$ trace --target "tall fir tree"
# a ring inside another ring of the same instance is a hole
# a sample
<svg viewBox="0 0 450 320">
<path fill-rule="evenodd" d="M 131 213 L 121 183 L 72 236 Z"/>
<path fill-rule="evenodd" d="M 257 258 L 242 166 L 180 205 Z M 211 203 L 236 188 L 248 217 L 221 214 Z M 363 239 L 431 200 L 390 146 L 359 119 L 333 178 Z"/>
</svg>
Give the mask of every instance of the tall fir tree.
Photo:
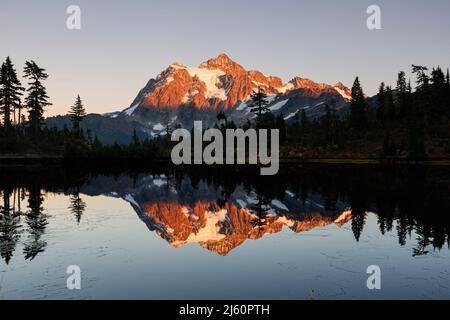
<svg viewBox="0 0 450 320">
<path fill-rule="evenodd" d="M 378 107 L 376 112 L 376 116 L 377 122 L 381 124 L 382 125 L 384 125 L 384 117 L 386 106 L 385 102 L 386 96 L 385 84 L 383 81 L 380 85 L 379 90 L 377 97 Z"/>
<path fill-rule="evenodd" d="M 357 130 L 361 130 L 367 127 L 367 120 L 366 103 L 363 90 L 360 84 L 358 76 L 356 78 L 352 87 L 351 97 L 352 97 L 351 101 L 349 121 L 351 127 Z"/>
<path fill-rule="evenodd" d="M 261 122 L 263 116 L 266 112 L 270 112 L 270 111 L 267 106 L 268 106 L 267 94 L 265 92 L 264 88 L 258 86 L 258 90 L 253 92 L 250 97 L 251 101 L 250 100 L 249 110 L 257 115 L 257 121 Z"/>
<path fill-rule="evenodd" d="M 442 87 L 445 84 L 446 80 L 445 76 L 441 68 L 439 67 L 435 68 L 432 69 L 431 76 L 431 80 L 434 86 Z"/>
<path fill-rule="evenodd" d="M 398 93 L 404 93 L 407 91 L 407 87 L 406 76 L 404 71 L 400 71 L 398 74 L 397 83 L 396 89 Z"/>
<path fill-rule="evenodd" d="M 407 114 L 409 106 L 408 105 L 408 85 L 406 80 L 406 76 L 404 71 L 400 71 L 398 74 L 396 89 L 397 94 L 398 98 L 397 97 L 398 103 L 398 113 L 400 118 L 405 118 Z"/>
<path fill-rule="evenodd" d="M 42 81 L 47 79 L 48 75 L 45 71 L 45 69 L 41 68 L 32 60 L 30 61 L 26 61 L 24 69 L 24 76 L 30 80 L 28 84 L 29 86 L 27 90 L 28 94 L 25 99 L 26 107 L 28 108 L 29 118 L 31 130 L 36 138 L 41 128 L 42 121 L 44 120 L 44 107 L 51 105 L 48 101 L 49 97 L 48 97 L 46 89 L 42 83 Z"/>
<path fill-rule="evenodd" d="M 3 122 L 6 131 L 11 127 L 11 113 L 13 113 L 15 119 L 15 110 L 21 108 L 21 101 L 20 97 L 24 89 L 18 79 L 16 71 L 13 64 L 10 59 L 10 57 L 7 57 L 5 62 L 2 65 L 0 71 L 0 113 L 3 117 Z"/>
<path fill-rule="evenodd" d="M 395 120 L 396 114 L 396 110 L 394 101 L 392 88 L 389 86 L 387 86 L 386 89 L 386 107 L 385 118 L 386 122 L 390 124 Z"/>
<path fill-rule="evenodd" d="M 86 111 L 83 105 L 83 103 L 79 95 L 78 94 L 75 103 L 71 108 L 69 112 L 69 115 L 72 123 L 73 129 L 76 133 L 80 133 L 80 125 L 83 119 L 86 115 Z"/>
<path fill-rule="evenodd" d="M 417 91 L 421 91 L 425 90 L 428 86 L 429 82 L 429 77 L 426 72 L 427 70 L 428 72 L 428 68 L 424 66 L 412 65 L 412 71 L 416 76 Z"/>
<path fill-rule="evenodd" d="M 17 124 L 20 129 L 21 124 L 25 122 L 24 116 L 25 117 L 22 113 L 22 108 L 23 110 L 24 106 L 21 102 L 20 104 L 16 106 L 17 112 L 18 113 L 17 118 Z"/>
</svg>

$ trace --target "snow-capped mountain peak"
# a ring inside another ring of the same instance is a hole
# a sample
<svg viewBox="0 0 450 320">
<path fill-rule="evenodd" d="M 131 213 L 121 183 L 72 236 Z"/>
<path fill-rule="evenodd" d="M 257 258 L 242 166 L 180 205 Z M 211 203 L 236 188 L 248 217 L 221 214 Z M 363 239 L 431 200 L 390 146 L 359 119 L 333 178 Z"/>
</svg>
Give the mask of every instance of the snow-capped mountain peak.
<svg viewBox="0 0 450 320">
<path fill-rule="evenodd" d="M 345 86 L 342 82 L 338 82 L 334 87 L 334 88 L 344 99 L 351 100 L 351 89 Z"/>
<path fill-rule="evenodd" d="M 293 121 L 300 110 L 305 109 L 307 116 L 316 117 L 321 113 L 325 102 L 332 99 L 338 106 L 346 103 L 350 98 L 351 90 L 339 82 L 335 86 L 323 83 L 318 83 L 306 78 L 296 77 L 286 83 L 279 77 L 265 74 L 258 70 L 247 70 L 241 65 L 234 61 L 226 54 L 222 53 L 215 57 L 200 63 L 198 67 L 191 67 L 178 62 L 173 63 L 154 78 L 147 83 L 127 109 L 118 116 L 129 121 L 135 121 L 149 128 L 149 132 L 152 136 L 161 134 L 161 130 L 157 132 L 152 129 L 157 123 L 165 126 L 176 123 L 191 128 L 194 119 L 205 121 L 207 125 L 213 125 L 218 121 L 216 117 L 219 110 L 224 110 L 229 118 L 239 125 L 248 119 L 253 120 L 254 116 L 247 107 L 251 94 L 262 86 L 269 98 L 269 108 L 272 113 L 287 115 L 284 119 Z"/>
</svg>

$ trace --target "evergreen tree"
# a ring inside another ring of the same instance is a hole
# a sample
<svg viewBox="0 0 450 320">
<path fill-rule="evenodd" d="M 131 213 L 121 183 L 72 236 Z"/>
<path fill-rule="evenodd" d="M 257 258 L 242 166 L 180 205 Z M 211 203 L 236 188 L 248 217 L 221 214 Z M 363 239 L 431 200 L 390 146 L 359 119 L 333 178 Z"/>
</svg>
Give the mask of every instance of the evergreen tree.
<svg viewBox="0 0 450 320">
<path fill-rule="evenodd" d="M 394 120 L 396 115 L 395 104 L 394 102 L 392 88 L 389 86 L 387 86 L 386 89 L 386 103 L 385 120 L 390 126 Z"/>
<path fill-rule="evenodd" d="M 5 129 L 8 130 L 11 125 L 11 113 L 13 113 L 15 119 L 15 112 L 16 108 L 21 108 L 21 101 L 20 97 L 24 88 L 21 87 L 21 83 L 18 79 L 16 71 L 9 57 L 7 57 L 5 62 L 2 65 L 0 71 L 0 113 L 3 117 L 3 121 Z"/>
<path fill-rule="evenodd" d="M 408 127 L 408 158 L 415 160 L 422 159 L 426 157 L 425 137 L 427 129 L 429 125 L 427 117 L 428 110 L 432 101 L 430 94 L 429 85 L 430 79 L 426 72 L 429 68 L 422 66 L 412 65 L 412 71 L 416 76 L 416 82 L 417 86 L 414 95 L 414 101 L 412 110 L 409 116 Z"/>
<path fill-rule="evenodd" d="M 263 114 L 266 113 L 270 112 L 270 111 L 267 106 L 268 104 L 267 95 L 265 92 L 264 88 L 258 86 L 258 91 L 254 91 L 251 96 L 251 101 L 249 106 L 249 110 L 257 115 L 259 123 L 262 119 Z"/>
<path fill-rule="evenodd" d="M 397 84 L 396 89 L 399 94 L 401 94 L 406 93 L 407 89 L 407 85 L 405 73 L 404 71 L 400 71 L 398 74 Z"/>
<path fill-rule="evenodd" d="M 431 79 L 433 86 L 438 87 L 443 87 L 446 81 L 446 80 L 445 76 L 440 67 L 435 68 L 437 69 L 433 68 L 431 74 Z"/>
<path fill-rule="evenodd" d="M 69 113 L 71 121 L 73 126 L 73 130 L 78 133 L 79 133 L 80 129 L 80 124 L 83 119 L 86 115 L 86 112 L 81 99 L 79 95 L 77 95 L 76 101 L 74 105 L 71 108 Z"/>
<path fill-rule="evenodd" d="M 408 105 L 408 85 L 406 81 L 405 71 L 402 71 L 398 73 L 398 76 L 396 88 L 396 89 L 398 97 L 398 102 L 399 114 L 400 118 L 404 118 L 407 114 L 409 106 Z"/>
<path fill-rule="evenodd" d="M 379 90 L 377 97 L 378 107 L 376 112 L 376 116 L 377 122 L 378 122 L 383 125 L 384 125 L 384 116 L 386 107 L 385 106 L 385 85 L 383 81 L 380 85 Z"/>
<path fill-rule="evenodd" d="M 420 91 L 424 90 L 428 87 L 429 81 L 429 76 L 425 72 L 429 69 L 426 67 L 422 66 L 412 65 L 412 72 L 417 75 L 416 76 L 417 91 Z"/>
<path fill-rule="evenodd" d="M 25 118 L 23 117 L 26 117 L 22 114 L 22 110 L 24 107 L 22 103 L 19 103 L 16 107 L 16 108 L 18 112 L 17 123 L 20 128 L 20 125 L 25 122 Z"/>
<path fill-rule="evenodd" d="M 27 90 L 28 94 L 25 100 L 26 106 L 28 108 L 30 125 L 31 125 L 31 130 L 36 138 L 40 130 L 42 121 L 44 120 L 43 116 L 44 112 L 44 107 L 51 105 L 48 100 L 46 89 L 42 83 L 42 81 L 48 78 L 48 74 L 45 73 L 45 69 L 41 68 L 32 60 L 30 61 L 26 61 L 24 71 L 25 77 L 30 80 L 29 84 L 29 88 Z"/>
<path fill-rule="evenodd" d="M 363 90 L 360 84 L 358 76 L 356 78 L 352 87 L 350 113 L 349 119 L 351 127 L 356 129 L 361 130 L 367 127 L 367 123 L 366 104 Z"/>
<path fill-rule="evenodd" d="M 136 129 L 133 130 L 132 140 L 132 144 L 135 148 L 136 147 L 140 146 L 140 140 L 138 135 Z"/>
</svg>

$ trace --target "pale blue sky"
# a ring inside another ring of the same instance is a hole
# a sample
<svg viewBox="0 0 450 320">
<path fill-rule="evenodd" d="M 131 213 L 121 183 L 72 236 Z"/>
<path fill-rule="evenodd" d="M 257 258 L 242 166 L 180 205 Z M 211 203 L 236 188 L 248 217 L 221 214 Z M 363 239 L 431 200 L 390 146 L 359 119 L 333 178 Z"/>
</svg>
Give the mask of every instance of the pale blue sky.
<svg viewBox="0 0 450 320">
<path fill-rule="evenodd" d="M 341 81 L 349 87 L 358 74 L 367 94 L 374 94 L 380 82 L 394 83 L 397 71 L 410 69 L 410 64 L 439 65 L 445 68 L 450 65 L 450 0 L 419 1 L 415 0 L 376 1 L 358 0 L 296 0 L 259 1 L 227 0 L 106 1 L 62 0 L 0 0 L 0 60 L 10 55 L 17 68 L 21 70 L 26 59 L 33 59 L 49 72 L 48 88 L 53 106 L 48 108 L 48 114 L 66 113 L 78 92 L 84 100 L 88 111 L 100 113 L 117 110 L 127 107 L 144 84 L 175 60 L 194 67 L 204 60 L 224 52 L 248 69 L 257 69 L 265 73 L 280 76 L 285 82 L 297 75 L 332 84 Z M 74 3 L 81 6 L 82 30 L 70 32 L 66 27 L 66 7 Z M 382 30 L 371 31 L 366 28 L 366 9 L 371 4 L 378 4 L 382 11 Z"/>
</svg>

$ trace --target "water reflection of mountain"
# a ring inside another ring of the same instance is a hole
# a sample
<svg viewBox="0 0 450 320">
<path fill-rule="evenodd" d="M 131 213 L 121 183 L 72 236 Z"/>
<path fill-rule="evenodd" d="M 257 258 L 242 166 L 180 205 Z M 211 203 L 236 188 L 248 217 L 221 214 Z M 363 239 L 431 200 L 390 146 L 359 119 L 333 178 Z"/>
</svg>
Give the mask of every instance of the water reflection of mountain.
<svg viewBox="0 0 450 320">
<path fill-rule="evenodd" d="M 296 232 L 308 231 L 316 227 L 322 227 L 333 223 L 340 226 L 351 219 L 351 211 L 346 210 L 346 204 L 338 201 L 335 211 L 326 210 L 319 195 L 313 195 L 309 198 L 303 200 L 287 189 L 283 197 L 270 199 L 259 194 L 254 189 L 246 190 L 242 185 L 237 185 L 234 191 L 226 195 L 223 188 L 201 181 L 194 187 L 189 177 L 185 176 L 176 187 L 165 175 L 150 175 L 138 181 L 134 188 L 117 192 L 110 193 L 111 196 L 121 197 L 130 203 L 149 229 L 155 232 L 174 247 L 178 247 L 188 243 L 197 243 L 203 247 L 222 255 L 226 255 L 233 249 L 250 239 L 255 240 L 267 234 L 280 232 L 285 226 Z"/>
<path fill-rule="evenodd" d="M 183 168 L 165 168 L 155 167 L 151 171 L 99 169 L 56 166 L 26 166 L 8 168 L 0 167 L 0 254 L 7 264 L 11 258 L 19 242 L 23 244 L 23 256 L 27 259 L 33 259 L 46 249 L 45 235 L 49 221 L 43 196 L 49 193 L 65 194 L 70 197 L 68 209 L 74 216 L 74 223 L 79 223 L 85 214 L 86 204 L 83 200 L 84 195 L 96 196 L 103 195 L 120 198 L 128 201 L 148 228 L 175 247 L 194 242 L 223 256 L 249 239 L 258 239 L 266 234 L 280 232 L 284 227 L 296 232 L 302 232 L 316 227 L 349 222 L 357 242 L 364 231 L 367 212 L 375 212 L 381 233 L 396 232 L 399 244 L 403 246 L 407 240 L 414 243 L 413 255 L 422 255 L 434 249 L 440 249 L 450 244 L 450 173 L 448 169 L 436 167 L 398 167 L 394 169 L 363 167 L 329 166 L 282 167 L 279 174 L 273 177 L 260 177 L 257 170 L 192 167 L 187 171 Z M 410 239 L 413 231 L 418 238 Z"/>
</svg>

